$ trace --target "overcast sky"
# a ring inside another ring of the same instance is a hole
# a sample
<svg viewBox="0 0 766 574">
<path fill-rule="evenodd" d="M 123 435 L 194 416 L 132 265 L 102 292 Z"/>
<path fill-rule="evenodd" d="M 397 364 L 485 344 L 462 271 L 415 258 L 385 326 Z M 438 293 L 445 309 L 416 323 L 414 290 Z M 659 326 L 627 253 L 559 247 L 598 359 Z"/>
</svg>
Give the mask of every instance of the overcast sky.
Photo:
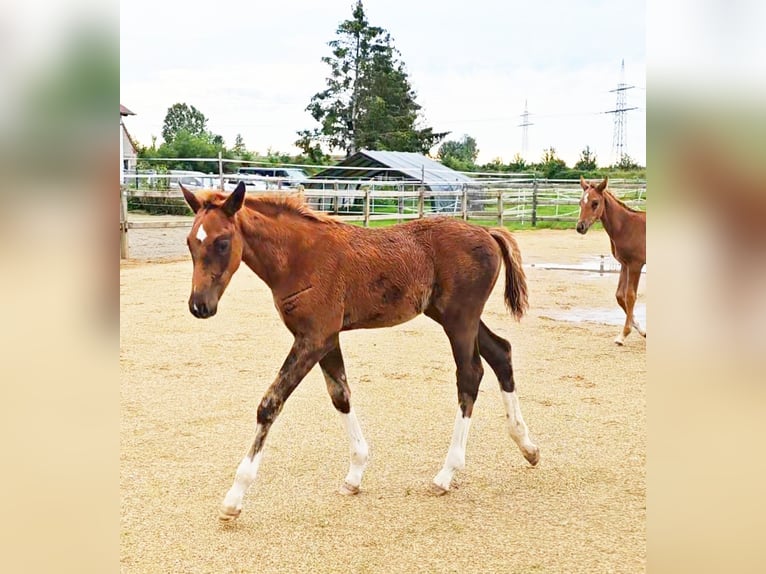
<svg viewBox="0 0 766 574">
<path fill-rule="evenodd" d="M 521 116 L 526 99 L 530 114 L 526 160 L 538 161 L 544 149 L 551 146 L 571 166 L 587 144 L 595 151 L 600 165 L 612 163 L 613 115 L 603 113 L 614 108 L 622 58 L 625 62 L 625 82 L 636 87 L 626 92 L 628 105 L 640 108 L 627 113 L 627 153 L 641 164 L 645 163 L 646 72 L 644 0 L 562 0 L 530 2 L 511 0 L 436 1 L 364 0 L 368 22 L 389 31 L 407 69 L 427 126 L 452 132 L 448 139 L 460 139 L 464 133 L 476 138 L 482 163 L 499 157 L 506 163 L 522 148 Z M 351 17 L 353 0 L 287 0 L 268 2 L 231 0 L 168 2 L 132 0 L 121 3 L 121 102 L 137 114 L 126 121 L 130 133 L 142 144 L 150 145 L 152 134 L 159 137 L 166 110 L 177 101 L 193 105 L 207 115 L 209 130 L 222 135 L 230 147 L 239 132 L 250 150 L 264 153 L 270 148 L 295 154 L 296 131 L 317 126 L 305 109 L 314 94 L 324 89 L 329 67 L 321 62 L 340 22 Z"/>
</svg>

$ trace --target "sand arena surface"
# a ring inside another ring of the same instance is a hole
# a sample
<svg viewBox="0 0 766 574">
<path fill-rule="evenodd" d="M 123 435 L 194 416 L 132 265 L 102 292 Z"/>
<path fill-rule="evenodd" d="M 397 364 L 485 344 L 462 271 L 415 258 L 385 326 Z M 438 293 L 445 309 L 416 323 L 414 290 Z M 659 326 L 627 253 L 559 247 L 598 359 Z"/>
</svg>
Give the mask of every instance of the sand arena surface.
<svg viewBox="0 0 766 574">
<path fill-rule="evenodd" d="M 622 349 L 612 343 L 619 326 L 552 320 L 545 314 L 570 309 L 614 309 L 617 275 L 527 268 L 531 309 L 520 324 L 513 321 L 503 307 L 501 278 L 482 315 L 489 327 L 512 342 L 515 374 L 523 414 L 542 455 L 539 467 L 531 468 L 507 434 L 502 400 L 494 374 L 487 364 L 468 439 L 466 469 L 457 473 L 450 493 L 440 498 L 429 494 L 428 484 L 442 465 L 450 440 L 456 407 L 455 370 L 447 339 L 439 326 L 423 316 L 396 328 L 342 333 L 341 340 L 355 408 L 372 454 L 358 497 L 343 497 L 336 493 L 348 468 L 348 442 L 317 366 L 290 398 L 269 435 L 259 476 L 246 497 L 241 517 L 230 527 L 217 520 L 218 507 L 253 436 L 256 406 L 290 348 L 291 336 L 281 323 L 267 287 L 243 265 L 233 279 L 214 318 L 202 321 L 191 316 L 186 306 L 191 280 L 191 261 L 184 255 L 186 230 L 131 231 L 149 255 L 153 249 L 182 258 L 163 263 L 134 261 L 121 264 L 121 443 L 120 447 L 121 571 L 126 573 L 385 572 L 637 572 L 645 570 L 646 341 L 633 332 Z M 610 252 L 604 231 L 592 231 L 583 237 L 571 231 L 516 232 L 525 263 L 572 263 Z M 642 277 L 638 300 L 643 304 L 647 277 Z"/>
</svg>

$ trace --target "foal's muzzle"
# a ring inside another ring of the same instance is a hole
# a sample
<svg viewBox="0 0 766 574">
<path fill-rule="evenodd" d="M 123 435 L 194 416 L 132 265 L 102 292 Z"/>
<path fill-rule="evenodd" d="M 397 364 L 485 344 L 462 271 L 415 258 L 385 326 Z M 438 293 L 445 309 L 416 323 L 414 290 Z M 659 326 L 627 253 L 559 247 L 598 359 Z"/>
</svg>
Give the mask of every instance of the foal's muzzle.
<svg viewBox="0 0 766 574">
<path fill-rule="evenodd" d="M 215 315 L 217 311 L 217 304 L 212 304 L 205 302 L 203 298 L 192 296 L 189 300 L 189 307 L 191 314 L 197 318 L 203 319 L 211 317 Z"/>
<path fill-rule="evenodd" d="M 576 228 L 577 232 L 581 234 L 585 234 L 588 230 L 588 225 L 583 221 L 578 221 Z"/>
</svg>

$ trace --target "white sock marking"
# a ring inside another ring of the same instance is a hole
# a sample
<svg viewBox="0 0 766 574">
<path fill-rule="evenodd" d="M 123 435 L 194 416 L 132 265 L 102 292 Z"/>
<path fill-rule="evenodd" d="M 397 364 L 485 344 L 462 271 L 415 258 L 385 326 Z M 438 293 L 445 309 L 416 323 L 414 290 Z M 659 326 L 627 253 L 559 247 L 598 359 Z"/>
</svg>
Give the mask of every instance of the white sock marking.
<svg viewBox="0 0 766 574">
<path fill-rule="evenodd" d="M 464 417 L 460 408 L 458 408 L 454 425 L 451 443 L 443 467 L 433 480 L 435 484 L 445 490 L 449 490 L 450 485 L 455 472 L 464 468 L 465 464 L 465 455 L 468 433 L 470 428 L 471 420 L 469 417 Z"/>
<path fill-rule="evenodd" d="M 202 223 L 200 223 L 197 233 L 195 237 L 202 243 L 207 236 L 207 234 Z"/>
<path fill-rule="evenodd" d="M 352 486 L 357 487 L 361 484 L 362 476 L 367 463 L 369 451 L 368 445 L 364 438 L 357 418 L 352 407 L 348 414 L 341 413 L 341 421 L 349 437 L 350 449 L 350 464 L 348 473 L 344 481 Z"/>
<path fill-rule="evenodd" d="M 233 511 L 239 511 L 242 507 L 242 502 L 245 494 L 256 478 L 262 457 L 263 452 L 261 449 L 252 460 L 246 455 L 240 463 L 237 469 L 233 485 L 227 493 L 223 502 L 223 507 L 228 510 Z M 260 424 L 256 428 L 256 434 L 260 431 Z"/>
<path fill-rule="evenodd" d="M 515 391 L 509 392 L 500 391 L 505 405 L 507 417 L 507 422 L 509 433 L 514 441 L 526 456 L 527 454 L 531 455 L 537 448 L 529 437 L 527 426 L 523 419 L 518 399 Z"/>
</svg>

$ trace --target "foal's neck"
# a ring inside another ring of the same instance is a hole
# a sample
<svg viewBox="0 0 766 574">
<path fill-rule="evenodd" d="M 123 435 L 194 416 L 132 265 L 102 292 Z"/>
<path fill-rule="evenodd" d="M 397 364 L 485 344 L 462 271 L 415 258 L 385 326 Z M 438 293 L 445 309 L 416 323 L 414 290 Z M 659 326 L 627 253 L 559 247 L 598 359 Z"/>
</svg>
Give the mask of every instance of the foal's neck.
<svg viewBox="0 0 766 574">
<path fill-rule="evenodd" d="M 604 193 L 604 209 L 600 219 L 607 234 L 614 240 L 615 236 L 620 232 L 628 217 L 629 217 L 627 209 L 623 206 L 609 193 Z"/>
<path fill-rule="evenodd" d="M 237 222 L 243 241 L 243 250 L 242 261 L 274 291 L 278 290 L 288 282 L 295 280 L 302 270 L 290 265 L 298 252 L 308 248 L 307 242 L 312 243 L 318 232 L 310 235 L 303 233 L 300 238 L 296 237 L 303 231 L 300 220 L 290 221 L 293 215 L 288 213 L 277 215 L 261 211 L 254 206 L 245 205 L 237 215 Z"/>
</svg>

